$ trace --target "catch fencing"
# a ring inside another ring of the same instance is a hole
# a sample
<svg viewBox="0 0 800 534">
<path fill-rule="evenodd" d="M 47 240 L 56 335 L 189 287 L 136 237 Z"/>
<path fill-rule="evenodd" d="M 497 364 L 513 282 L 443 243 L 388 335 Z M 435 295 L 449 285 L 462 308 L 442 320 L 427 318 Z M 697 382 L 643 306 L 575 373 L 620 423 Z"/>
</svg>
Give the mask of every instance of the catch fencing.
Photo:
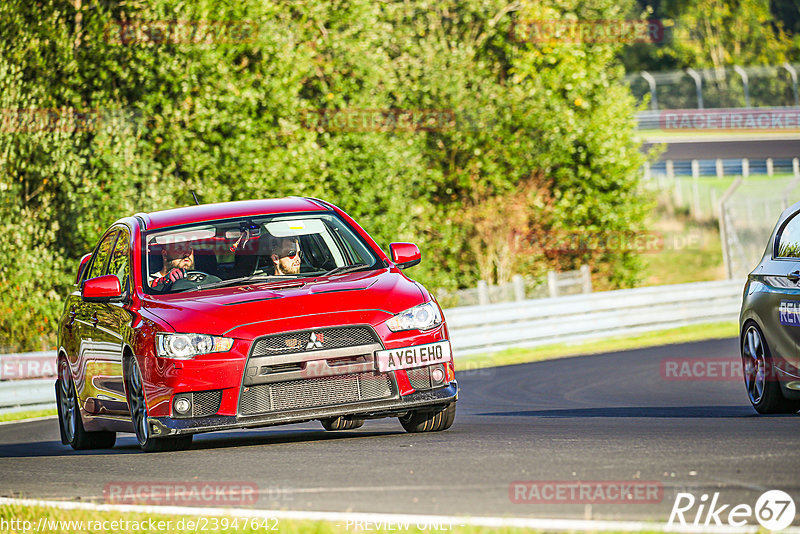
<svg viewBox="0 0 800 534">
<path fill-rule="evenodd" d="M 742 202 L 734 198 L 731 205 L 742 204 L 746 219 L 735 218 L 738 223 L 751 225 L 756 222 L 760 228 L 763 223 L 771 227 L 783 209 L 784 202 L 774 202 L 779 196 L 789 200 L 789 195 L 796 193 L 790 186 L 795 181 L 800 182 L 800 158 L 754 158 L 687 160 L 666 160 L 644 165 L 642 187 L 659 192 L 675 209 L 685 209 L 697 221 L 720 220 L 720 201 L 736 179 L 742 178 L 747 185 L 743 190 Z M 741 256 L 745 264 L 753 264 L 754 256 L 749 254 Z M 759 229 L 753 237 L 766 239 L 769 233 Z M 765 217 L 761 219 L 754 219 L 753 214 L 757 212 Z M 765 241 L 757 245 L 763 252 Z M 738 276 L 745 276 L 747 272 L 737 271 Z M 767 212 L 762 211 L 767 206 Z"/>
<path fill-rule="evenodd" d="M 650 72 L 644 71 L 626 76 L 626 80 L 634 97 L 641 103 L 648 97 L 650 109 L 654 111 L 659 110 L 723 108 L 751 108 L 800 106 L 800 99 L 798 95 L 798 74 L 800 64 L 785 64 L 778 66 L 729 67 L 717 69 L 690 69 L 674 71 Z"/>
<path fill-rule="evenodd" d="M 720 223 L 723 253 L 727 277 L 734 279 L 745 277 L 758 263 L 765 251 L 772 231 L 779 217 L 784 210 L 800 199 L 800 176 L 771 179 L 767 184 L 762 180 L 738 179 L 730 186 L 720 201 Z"/>
<path fill-rule="evenodd" d="M 454 354 L 460 356 L 478 353 L 489 353 L 516 347 L 531 347 L 557 343 L 630 335 L 680 326 L 737 320 L 740 307 L 744 280 L 737 280 L 648 287 L 494 304 L 445 309 L 445 313 L 450 331 Z M 54 407 L 54 373 L 55 353 L 35 353 L 31 355 L 0 355 L 0 364 L 10 368 L 27 359 L 36 358 L 51 361 L 53 366 L 40 366 L 51 376 L 44 378 L 0 381 L 0 411 Z"/>
</svg>

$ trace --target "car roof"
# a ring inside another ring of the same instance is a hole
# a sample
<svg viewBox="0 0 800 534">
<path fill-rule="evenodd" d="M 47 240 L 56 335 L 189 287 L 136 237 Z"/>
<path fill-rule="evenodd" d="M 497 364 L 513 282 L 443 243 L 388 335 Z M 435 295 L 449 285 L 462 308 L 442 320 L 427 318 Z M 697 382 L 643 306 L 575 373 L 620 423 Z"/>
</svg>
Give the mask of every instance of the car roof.
<svg viewBox="0 0 800 534">
<path fill-rule="evenodd" d="M 324 211 L 332 209 L 329 205 L 316 199 L 297 197 L 287 197 L 289 198 L 248 200 L 196 205 L 148 213 L 139 213 L 135 216 L 145 223 L 143 229 L 150 230 L 201 222 L 230 218 L 292 212 Z"/>
</svg>

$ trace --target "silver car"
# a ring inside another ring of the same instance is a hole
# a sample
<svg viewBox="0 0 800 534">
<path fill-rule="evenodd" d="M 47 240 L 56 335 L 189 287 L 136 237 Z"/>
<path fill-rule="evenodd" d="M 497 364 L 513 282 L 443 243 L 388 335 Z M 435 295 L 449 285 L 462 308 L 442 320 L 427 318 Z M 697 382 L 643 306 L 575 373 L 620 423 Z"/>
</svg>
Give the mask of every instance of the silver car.
<svg viewBox="0 0 800 534">
<path fill-rule="evenodd" d="M 800 201 L 782 213 L 771 235 L 765 251 L 758 265 L 749 275 L 745 286 L 740 318 L 740 342 L 745 386 L 750 400 L 756 410 L 761 414 L 778 413 L 792 413 L 800 410 Z"/>
</svg>

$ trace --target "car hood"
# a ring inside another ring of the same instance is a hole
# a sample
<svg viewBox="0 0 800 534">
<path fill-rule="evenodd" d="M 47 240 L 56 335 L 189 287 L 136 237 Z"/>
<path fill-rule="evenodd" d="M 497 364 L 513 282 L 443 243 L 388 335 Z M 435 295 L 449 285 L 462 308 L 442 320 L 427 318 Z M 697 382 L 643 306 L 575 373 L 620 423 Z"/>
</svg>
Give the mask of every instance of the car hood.
<svg viewBox="0 0 800 534">
<path fill-rule="evenodd" d="M 146 296 L 142 303 L 149 311 L 168 323 L 176 332 L 203 333 L 248 339 L 271 333 L 345 324 L 369 324 L 376 326 L 394 315 L 429 299 L 421 286 L 405 277 L 399 270 L 393 268 L 361 273 L 353 273 L 322 278 L 260 283 L 170 295 Z"/>
</svg>

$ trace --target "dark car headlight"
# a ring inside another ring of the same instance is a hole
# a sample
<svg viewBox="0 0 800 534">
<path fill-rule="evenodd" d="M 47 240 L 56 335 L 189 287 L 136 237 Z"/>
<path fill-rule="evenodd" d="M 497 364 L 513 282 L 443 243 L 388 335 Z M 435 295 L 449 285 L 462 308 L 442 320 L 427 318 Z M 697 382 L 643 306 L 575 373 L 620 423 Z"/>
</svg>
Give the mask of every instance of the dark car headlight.
<svg viewBox="0 0 800 534">
<path fill-rule="evenodd" d="M 386 322 L 389 329 L 394 332 L 417 329 L 420 330 L 426 330 L 437 326 L 442 323 L 442 316 L 438 308 L 435 303 L 431 301 L 414 307 L 397 314 Z"/>
<path fill-rule="evenodd" d="M 226 352 L 230 350 L 233 344 L 233 339 L 224 337 L 201 334 L 192 334 L 158 333 L 156 336 L 156 343 L 157 355 L 164 358 L 185 359 L 190 359 L 198 355 L 211 353 Z"/>
</svg>

